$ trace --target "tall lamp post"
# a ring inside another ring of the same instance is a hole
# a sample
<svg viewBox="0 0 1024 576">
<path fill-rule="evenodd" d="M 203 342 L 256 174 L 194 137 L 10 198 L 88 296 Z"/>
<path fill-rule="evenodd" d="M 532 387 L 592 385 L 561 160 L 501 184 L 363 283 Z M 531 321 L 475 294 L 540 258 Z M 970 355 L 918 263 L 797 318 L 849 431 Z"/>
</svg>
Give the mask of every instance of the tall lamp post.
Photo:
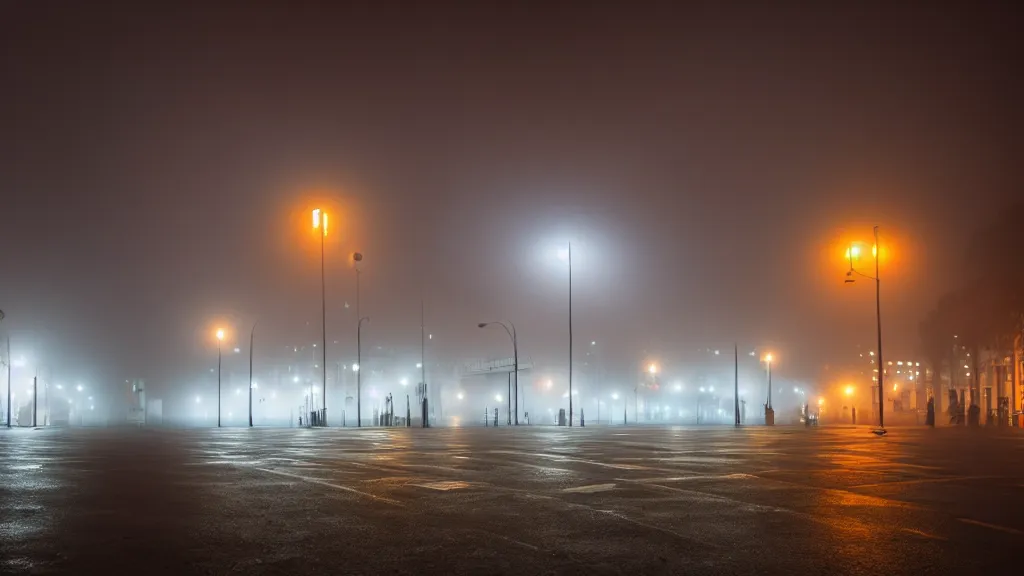
<svg viewBox="0 0 1024 576">
<path fill-rule="evenodd" d="M 738 384 L 739 380 L 738 365 L 738 344 L 734 343 L 734 426 L 739 427 L 741 423 L 739 401 L 739 391 Z"/>
<path fill-rule="evenodd" d="M 568 244 L 567 256 L 568 266 L 568 317 L 569 339 L 569 426 L 572 427 L 573 423 L 573 398 L 572 381 L 573 367 L 572 363 L 573 349 L 572 314 L 572 271 L 571 240 Z"/>
<path fill-rule="evenodd" d="M 250 337 L 249 368 L 249 398 L 248 402 L 249 422 L 249 427 L 253 427 L 252 404 L 253 378 L 253 366 L 254 344 L 254 334 L 258 321 L 257 319 L 252 328 Z"/>
<path fill-rule="evenodd" d="M 11 429 L 11 403 L 12 399 L 11 388 L 11 378 L 12 360 L 10 352 L 10 338 L 8 335 L 7 340 L 7 378 L 8 382 L 7 391 L 7 427 Z"/>
<path fill-rule="evenodd" d="M 313 228 L 321 231 L 320 235 L 321 245 L 321 278 L 322 300 L 322 414 L 319 425 L 326 426 L 326 370 L 327 366 L 326 347 L 326 314 L 325 269 L 325 238 L 328 233 L 328 214 L 318 208 L 312 211 L 312 216 Z M 311 405 L 314 402 L 311 396 Z"/>
<path fill-rule="evenodd" d="M 224 330 L 219 328 L 216 332 L 216 336 L 218 343 L 218 401 L 217 405 L 218 409 L 217 416 L 217 425 L 219 429 L 221 426 L 221 384 L 222 348 L 222 342 L 224 338 Z"/>
<path fill-rule="evenodd" d="M 364 321 L 369 321 L 369 317 L 363 317 L 359 319 L 357 326 L 357 362 L 356 366 L 357 382 L 357 427 L 361 427 L 361 374 L 362 370 L 361 355 L 361 328 Z"/>
<path fill-rule="evenodd" d="M 485 328 L 490 325 L 499 325 L 503 327 L 512 341 L 513 345 L 514 356 L 515 388 L 515 399 L 514 403 L 515 411 L 515 425 L 519 426 L 518 417 L 518 408 L 519 410 L 518 395 L 519 391 L 518 384 L 518 360 L 517 337 L 514 323 L 509 321 L 507 326 L 504 322 L 498 321 L 484 322 L 478 324 L 478 328 Z M 570 406 L 571 404 L 571 391 L 570 393 Z M 511 330 L 508 326 L 511 325 Z M 571 415 L 571 406 L 570 413 Z M 570 384 L 571 387 L 571 379 Z"/>
<path fill-rule="evenodd" d="M 876 318 L 878 351 L 877 355 L 879 402 L 879 434 L 885 434 L 884 423 L 884 367 L 882 349 L 882 331 L 880 306 L 879 241 L 879 226 L 873 226 L 874 242 L 872 249 L 875 266 L 875 275 L 871 276 L 857 271 L 854 266 L 854 260 L 860 256 L 859 247 L 851 245 L 846 253 L 850 263 L 850 268 L 846 275 L 845 283 L 855 283 L 854 274 L 875 281 L 876 293 Z"/>
<path fill-rule="evenodd" d="M 773 355 L 770 353 L 765 356 L 765 360 L 767 373 L 767 400 L 765 406 L 765 423 L 768 427 L 774 425 L 774 410 L 771 401 L 772 384 L 771 377 L 771 366 L 773 359 Z"/>
<path fill-rule="evenodd" d="M 351 256 L 355 275 L 355 294 L 356 306 L 357 328 L 357 350 L 358 348 L 359 332 L 362 320 L 360 305 L 360 276 L 361 272 L 359 265 L 363 258 L 362 254 L 358 252 L 354 252 Z M 357 427 L 361 427 L 361 413 L 359 412 L 358 397 L 359 393 L 358 388 L 359 375 L 357 369 Z M 360 362 L 357 358 L 357 368 Z M 358 349 L 357 354 L 358 357 Z"/>
<path fill-rule="evenodd" d="M 429 418 L 428 414 L 430 406 L 426 380 L 425 375 L 426 368 L 425 355 L 425 324 L 424 301 L 421 295 L 421 322 L 420 326 L 421 346 L 421 356 L 419 365 L 421 373 L 420 378 L 421 382 L 423 399 L 420 407 L 421 413 L 422 427 L 426 428 L 429 427 Z M 407 397 L 407 405 L 408 403 L 408 395 Z M 409 411 L 407 406 L 407 412 Z"/>
<path fill-rule="evenodd" d="M 8 428 L 11 428 L 11 370 L 12 360 L 10 352 L 10 338 L 8 335 L 7 340 L 7 357 L 6 361 L 7 373 L 7 411 L 6 416 L 7 418 L 6 423 Z M 1 309 L 0 312 L 0 322 L 4 319 L 5 315 Z"/>
</svg>

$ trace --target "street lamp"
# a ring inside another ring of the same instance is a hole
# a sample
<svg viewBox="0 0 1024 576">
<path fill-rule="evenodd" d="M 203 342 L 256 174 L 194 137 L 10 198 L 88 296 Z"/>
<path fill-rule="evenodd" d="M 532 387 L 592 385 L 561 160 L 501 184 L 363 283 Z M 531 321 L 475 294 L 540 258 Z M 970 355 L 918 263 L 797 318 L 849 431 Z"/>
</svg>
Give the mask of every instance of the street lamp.
<svg viewBox="0 0 1024 576">
<path fill-rule="evenodd" d="M 327 360 L 326 353 L 326 319 L 325 262 L 324 254 L 325 238 L 328 233 L 328 214 L 317 208 L 312 211 L 313 228 L 321 230 L 320 238 L 321 242 L 321 278 L 322 300 L 322 382 L 323 386 L 322 407 L 322 414 L 320 420 L 321 426 L 326 426 L 326 386 L 327 382 L 326 377 Z"/>
<path fill-rule="evenodd" d="M 13 361 L 10 351 L 10 338 L 8 335 L 7 340 L 7 362 L 6 360 L 8 386 L 7 387 L 7 427 L 11 429 L 11 404 L 12 400 L 11 379 L 11 373 Z M 0 319 L 2 319 L 3 315 L 2 311 L 0 311 Z"/>
<path fill-rule="evenodd" d="M 361 376 L 362 372 L 360 369 L 362 364 L 361 359 L 361 328 L 364 321 L 369 321 L 369 317 L 361 317 L 357 324 L 357 364 L 352 368 L 356 371 L 357 377 L 357 427 L 361 427 Z"/>
<path fill-rule="evenodd" d="M 478 328 L 485 328 L 490 325 L 499 325 L 503 327 L 512 341 L 513 345 L 514 357 L 515 387 L 514 407 L 515 409 L 515 425 L 519 426 L 518 417 L 518 410 L 519 406 L 518 397 L 519 390 L 518 385 L 518 358 L 517 337 L 514 324 L 510 321 L 506 324 L 500 321 L 495 321 L 491 322 L 482 322 L 478 324 Z M 571 389 L 571 379 L 570 381 L 570 391 Z M 570 407 L 571 405 L 571 396 L 570 398 Z M 511 325 L 511 330 L 508 326 Z"/>
<path fill-rule="evenodd" d="M 221 385 L 222 381 L 221 377 L 222 355 L 222 344 L 225 334 L 223 329 L 218 329 L 216 332 L 216 336 L 218 343 L 218 410 L 217 414 L 218 428 L 221 428 Z"/>
<path fill-rule="evenodd" d="M 765 406 L 765 423 L 768 427 L 774 425 L 774 412 L 771 401 L 772 386 L 771 375 L 771 367 L 773 360 L 773 355 L 769 353 L 763 358 L 766 364 L 767 376 L 767 400 Z"/>
<path fill-rule="evenodd" d="M 872 248 L 872 253 L 875 263 L 875 275 L 871 276 L 856 270 L 854 266 L 854 259 L 859 257 L 860 249 L 856 246 L 851 246 L 847 251 L 850 266 L 845 283 L 855 283 L 854 274 L 870 279 L 875 281 L 876 291 L 876 302 L 877 352 L 879 403 L 879 434 L 885 434 L 884 423 L 884 389 L 883 384 L 885 367 L 882 354 L 882 335 L 880 302 L 879 245 L 879 226 L 873 226 L 874 242 Z"/>
<path fill-rule="evenodd" d="M 572 383 L 573 366 L 572 365 L 573 343 L 572 320 L 572 271 L 571 240 L 567 244 L 567 250 L 564 254 L 568 265 L 568 317 L 569 339 L 569 425 L 572 428 L 573 414 Z"/>
<path fill-rule="evenodd" d="M 251 331 L 250 340 L 249 367 L 249 397 L 248 401 L 249 407 L 249 427 L 253 427 L 252 406 L 252 391 L 254 386 L 253 381 L 253 366 L 254 344 L 254 335 L 258 320 L 254 324 Z"/>
</svg>

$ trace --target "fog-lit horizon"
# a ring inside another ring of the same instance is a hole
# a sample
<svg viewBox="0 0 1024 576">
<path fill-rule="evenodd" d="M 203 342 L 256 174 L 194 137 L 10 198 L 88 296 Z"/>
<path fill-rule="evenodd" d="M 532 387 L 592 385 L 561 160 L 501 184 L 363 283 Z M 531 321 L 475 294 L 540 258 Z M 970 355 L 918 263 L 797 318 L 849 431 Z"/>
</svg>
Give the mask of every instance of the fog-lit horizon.
<svg viewBox="0 0 1024 576">
<path fill-rule="evenodd" d="M 420 360 L 420 308 L 423 304 L 429 381 L 458 387 L 458 368 L 473 361 L 511 357 L 511 345 L 503 331 L 477 329 L 479 321 L 512 321 L 517 326 L 520 352 L 535 365 L 520 383 L 569 379 L 568 268 L 557 252 L 573 241 L 573 379 L 582 392 L 629 394 L 651 360 L 661 364 L 665 383 L 692 380 L 702 369 L 729 376 L 732 365 L 703 364 L 700 354 L 739 346 L 751 415 L 763 401 L 762 365 L 748 353 L 777 353 L 776 377 L 789 388 L 826 389 L 875 344 L 874 292 L 869 283 L 844 284 L 843 248 L 851 241 L 870 242 L 874 225 L 894 258 L 881 270 L 885 344 L 893 359 L 922 359 L 917 327 L 941 294 L 956 286 L 967 240 L 1015 198 L 1021 176 L 1015 154 L 1024 120 L 1015 54 L 1020 41 L 1002 6 L 920 10 L 887 6 L 881 16 L 867 9 L 804 6 L 751 9 L 561 5 L 537 13 L 524 7 L 325 8 L 322 12 L 248 6 L 242 13 L 226 7 L 71 6 L 59 15 L 37 2 L 8 5 L 0 22 L 2 95 L 0 266 L 0 331 L 11 337 L 16 393 L 37 373 L 51 384 L 85 384 L 115 400 L 126 396 L 125 382 L 144 378 L 151 397 L 186 402 L 205 386 L 212 398 L 217 352 L 213 329 L 228 329 L 226 369 L 248 379 L 248 333 L 256 320 L 254 370 L 257 381 L 288 359 L 286 350 L 321 342 L 320 249 L 308 215 L 317 206 L 332 214 L 324 251 L 329 385 L 356 356 L 355 278 L 350 254 L 360 251 L 363 348 L 399 396 L 402 367 Z M 474 392 L 485 398 L 501 386 L 490 381 Z"/>
</svg>

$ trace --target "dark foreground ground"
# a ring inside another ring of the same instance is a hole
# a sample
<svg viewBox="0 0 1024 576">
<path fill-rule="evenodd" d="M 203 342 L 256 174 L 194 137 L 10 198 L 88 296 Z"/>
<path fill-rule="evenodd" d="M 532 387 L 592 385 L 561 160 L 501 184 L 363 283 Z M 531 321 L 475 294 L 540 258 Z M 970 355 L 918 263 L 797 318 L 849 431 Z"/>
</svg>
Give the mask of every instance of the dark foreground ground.
<svg viewBox="0 0 1024 576">
<path fill-rule="evenodd" d="M 1020 569 L 1024 555 L 1024 434 L 962 430 L 892 429 L 886 438 L 875 437 L 865 428 L 703 428 L 534 428 L 511 429 L 281 430 L 17 430 L 0 432 L 0 572 L 85 574 L 660 574 L 946 574 L 1009 573 Z"/>
</svg>

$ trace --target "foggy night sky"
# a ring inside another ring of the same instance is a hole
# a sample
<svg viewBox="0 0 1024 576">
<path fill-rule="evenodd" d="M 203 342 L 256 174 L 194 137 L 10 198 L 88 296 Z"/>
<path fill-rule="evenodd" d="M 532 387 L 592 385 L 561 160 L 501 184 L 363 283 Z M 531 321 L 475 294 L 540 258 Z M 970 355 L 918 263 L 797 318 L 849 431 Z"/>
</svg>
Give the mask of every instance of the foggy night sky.
<svg viewBox="0 0 1024 576">
<path fill-rule="evenodd" d="M 574 238 L 574 320 L 577 343 L 599 340 L 610 362 L 632 367 L 648 353 L 665 358 L 681 347 L 773 346 L 781 357 L 779 371 L 814 378 L 826 362 L 841 361 L 857 345 L 874 347 L 873 290 L 868 282 L 844 287 L 839 237 L 870 238 L 872 224 L 898 241 L 899 265 L 883 270 L 883 310 L 888 351 L 916 353 L 918 323 L 939 294 L 956 283 L 963 241 L 1021 190 L 1021 21 L 1011 3 L 925 3 L 899 8 L 885 2 L 776 3 L 739 10 L 715 2 L 381 3 L 195 3 L 6 1 L 0 8 L 0 299 L 15 348 L 47 349 L 45 363 L 61 374 L 84 373 L 98 382 L 143 376 L 165 385 L 216 360 L 208 335 L 216 318 L 232 318 L 240 340 L 256 318 L 266 345 L 320 340 L 319 252 L 305 212 L 319 197 L 337 206 L 327 244 L 328 328 L 332 354 L 354 355 L 353 277 L 346 255 L 364 252 L 362 313 L 372 316 L 369 343 L 418 349 L 420 294 L 425 297 L 432 355 L 454 359 L 508 355 L 506 337 L 476 329 L 478 321 L 509 318 L 518 324 L 523 352 L 558 368 L 566 353 L 566 271 L 553 256 L 559 242 Z"/>
</svg>

